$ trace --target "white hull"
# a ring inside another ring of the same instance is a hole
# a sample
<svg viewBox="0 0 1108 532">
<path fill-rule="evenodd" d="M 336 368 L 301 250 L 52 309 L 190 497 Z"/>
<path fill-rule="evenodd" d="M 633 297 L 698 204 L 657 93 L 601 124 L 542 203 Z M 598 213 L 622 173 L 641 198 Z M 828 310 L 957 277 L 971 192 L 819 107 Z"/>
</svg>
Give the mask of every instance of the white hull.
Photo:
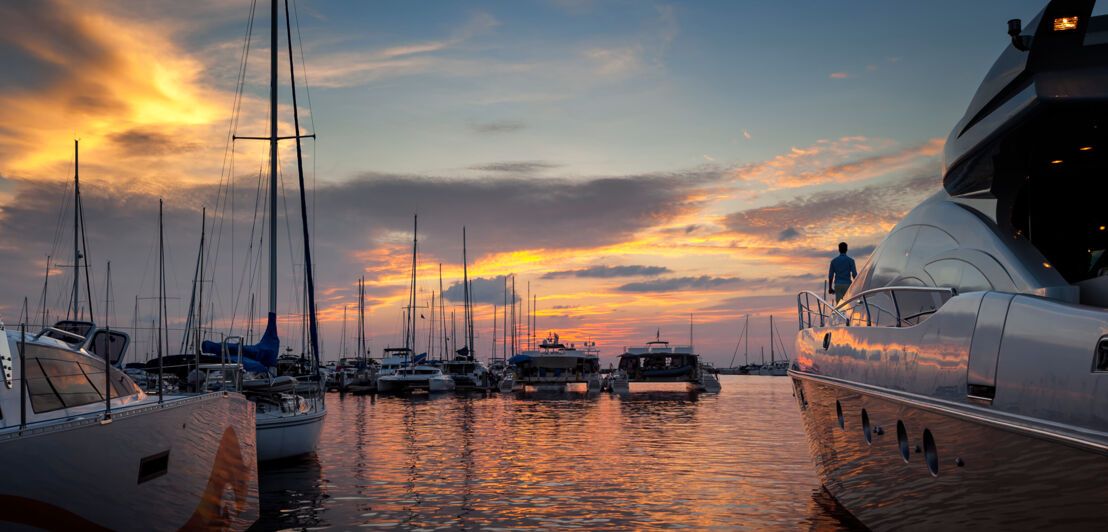
<svg viewBox="0 0 1108 532">
<path fill-rule="evenodd" d="M 0 483 L 0 506 L 10 509 L 0 513 L 0 528 L 9 529 L 17 525 L 46 529 L 176 530 L 181 529 L 244 529 L 256 520 L 258 491 L 254 433 L 254 405 L 238 393 L 212 393 L 186 398 L 168 397 L 160 407 L 152 396 L 141 403 L 113 409 L 111 423 L 101 423 L 98 412 L 87 416 L 29 424 L 21 435 L 16 425 L 0 430 L 0 467 L 8 481 Z M 5 410 L 5 421 L 18 420 L 19 413 Z"/>
<path fill-rule="evenodd" d="M 689 382 L 687 386 L 690 391 L 710 393 L 716 393 L 720 392 L 722 388 L 720 382 L 716 376 L 706 372 L 703 372 L 699 381 L 697 382 Z"/>
<path fill-rule="evenodd" d="M 259 414 L 257 418 L 257 453 L 259 462 L 289 458 L 316 452 L 321 436 L 323 423 L 326 413 L 326 406 L 321 404 L 317 409 L 309 409 L 306 413 L 290 414 Z"/>
<path fill-rule="evenodd" d="M 455 387 L 453 380 L 448 377 L 442 376 L 429 377 L 417 375 L 396 374 L 384 376 L 378 379 L 378 393 L 403 393 L 408 391 L 425 390 L 432 393 L 453 391 Z"/>
</svg>

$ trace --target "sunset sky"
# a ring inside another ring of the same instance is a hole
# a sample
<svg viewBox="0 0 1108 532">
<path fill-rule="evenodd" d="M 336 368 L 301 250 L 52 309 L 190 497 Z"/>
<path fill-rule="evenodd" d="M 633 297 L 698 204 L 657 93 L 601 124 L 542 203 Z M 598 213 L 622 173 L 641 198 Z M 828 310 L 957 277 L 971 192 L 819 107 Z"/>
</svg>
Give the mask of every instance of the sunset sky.
<svg viewBox="0 0 1108 532">
<path fill-rule="evenodd" d="M 771 313 L 791 354 L 797 290 L 820 290 L 837 242 L 847 240 L 859 265 L 907 209 L 940 187 L 940 148 L 991 64 L 1008 42 L 1006 20 L 1033 17 L 1044 2 L 658 2 L 569 0 L 485 2 L 352 2 L 301 0 L 294 3 L 293 36 L 302 131 L 319 135 L 304 142 L 324 359 L 338 358 L 344 305 L 350 305 L 348 336 L 353 336 L 357 277 L 366 276 L 371 350 L 402 343 L 402 307 L 408 302 L 413 214 L 419 214 L 419 305 L 439 291 L 438 264 L 461 330 L 462 226 L 467 226 L 470 279 L 474 281 L 478 356 L 490 356 L 492 305 L 502 302 L 502 276 L 515 274 L 516 291 L 537 295 L 539 335 L 553 330 L 569 341 L 595 340 L 604 362 L 656 336 L 686 344 L 692 315 L 697 350 L 719 365 L 729 365 L 745 314 L 751 315 L 751 359 L 768 340 Z M 139 326 L 148 328 L 156 309 L 158 197 L 165 199 L 167 276 L 171 328 L 183 325 L 199 243 L 201 207 L 208 207 L 205 312 L 217 332 L 242 335 L 252 291 L 261 317 L 266 307 L 255 195 L 268 152 L 265 142 L 238 141 L 229 149 L 229 134 L 256 136 L 268 134 L 269 4 L 257 5 L 239 112 L 235 98 L 251 3 L 209 0 L 193 2 L 28 1 L 0 3 L 0 308 L 6 326 L 17 325 L 24 296 L 35 324 L 41 322 L 46 257 L 52 255 L 45 305 L 52 319 L 66 310 L 71 292 L 73 140 L 80 139 L 80 173 L 91 266 L 93 310 L 103 324 L 106 263 L 112 261 L 111 325 L 131 327 L 137 300 Z M 299 217 L 294 144 L 283 142 L 280 155 L 283 198 L 279 208 L 281 338 L 299 349 Z M 293 134 L 286 43 L 281 18 L 281 133 Z M 134 352 L 141 360 L 150 348 L 149 331 L 139 330 Z M 421 309 L 421 344 L 426 343 L 430 309 Z"/>
</svg>

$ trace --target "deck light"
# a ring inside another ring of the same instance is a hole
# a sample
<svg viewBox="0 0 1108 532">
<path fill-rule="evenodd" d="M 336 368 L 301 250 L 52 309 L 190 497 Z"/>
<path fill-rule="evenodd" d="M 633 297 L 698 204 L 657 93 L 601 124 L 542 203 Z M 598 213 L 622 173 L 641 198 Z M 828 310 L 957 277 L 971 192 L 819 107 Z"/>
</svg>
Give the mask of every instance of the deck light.
<svg viewBox="0 0 1108 532">
<path fill-rule="evenodd" d="M 1080 147 L 1080 151 L 1088 151 L 1092 149 L 1092 147 L 1090 146 Z"/>
<path fill-rule="evenodd" d="M 1060 160 L 1053 160 L 1052 159 L 1051 164 L 1056 164 L 1054 165 L 1060 164 L 1064 161 L 1062 160 L 1058 159 Z"/>
<path fill-rule="evenodd" d="M 1071 17 L 1063 17 L 1055 18 L 1053 22 L 1053 31 L 1064 31 L 1075 30 L 1077 27 L 1078 17 L 1075 16 Z"/>
<path fill-rule="evenodd" d="M 1100 230 L 1102 231 L 1106 229 L 1106 226 L 1103 225 L 1099 227 L 1099 231 Z"/>
</svg>

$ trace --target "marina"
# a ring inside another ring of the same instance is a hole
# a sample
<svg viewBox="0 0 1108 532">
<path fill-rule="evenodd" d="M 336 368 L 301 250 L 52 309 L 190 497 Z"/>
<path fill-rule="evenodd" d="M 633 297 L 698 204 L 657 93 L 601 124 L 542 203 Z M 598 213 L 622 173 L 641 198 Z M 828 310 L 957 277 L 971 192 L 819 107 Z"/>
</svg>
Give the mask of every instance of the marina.
<svg viewBox="0 0 1108 532">
<path fill-rule="evenodd" d="M 844 530 L 1095 529 L 1108 519 L 1108 213 L 1108 127 L 1108 0 L 1019 0 L 961 5 L 805 5 L 701 3 L 490 2 L 478 5 L 253 0 L 229 4 L 43 2 L 0 6 L 0 66 L 16 73 L 0 86 L 0 443 L 0 529 L 91 530 Z"/>
</svg>

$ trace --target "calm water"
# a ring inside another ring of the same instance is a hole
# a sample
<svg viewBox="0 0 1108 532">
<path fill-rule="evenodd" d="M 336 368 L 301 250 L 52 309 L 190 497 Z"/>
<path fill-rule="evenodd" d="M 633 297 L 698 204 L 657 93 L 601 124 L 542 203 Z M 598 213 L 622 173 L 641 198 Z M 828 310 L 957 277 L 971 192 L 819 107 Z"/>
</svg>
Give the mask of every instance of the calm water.
<svg viewBox="0 0 1108 532">
<path fill-rule="evenodd" d="M 679 385 L 633 385 L 631 395 L 590 394 L 380 397 L 328 396 L 329 411 L 317 457 L 260 469 L 261 517 L 254 529 L 343 528 L 489 530 L 522 529 L 642 530 L 653 529 L 848 529 L 850 520 L 819 487 L 809 458 L 799 416 L 787 377 L 722 376 L 722 393 L 690 395 Z"/>
</svg>

